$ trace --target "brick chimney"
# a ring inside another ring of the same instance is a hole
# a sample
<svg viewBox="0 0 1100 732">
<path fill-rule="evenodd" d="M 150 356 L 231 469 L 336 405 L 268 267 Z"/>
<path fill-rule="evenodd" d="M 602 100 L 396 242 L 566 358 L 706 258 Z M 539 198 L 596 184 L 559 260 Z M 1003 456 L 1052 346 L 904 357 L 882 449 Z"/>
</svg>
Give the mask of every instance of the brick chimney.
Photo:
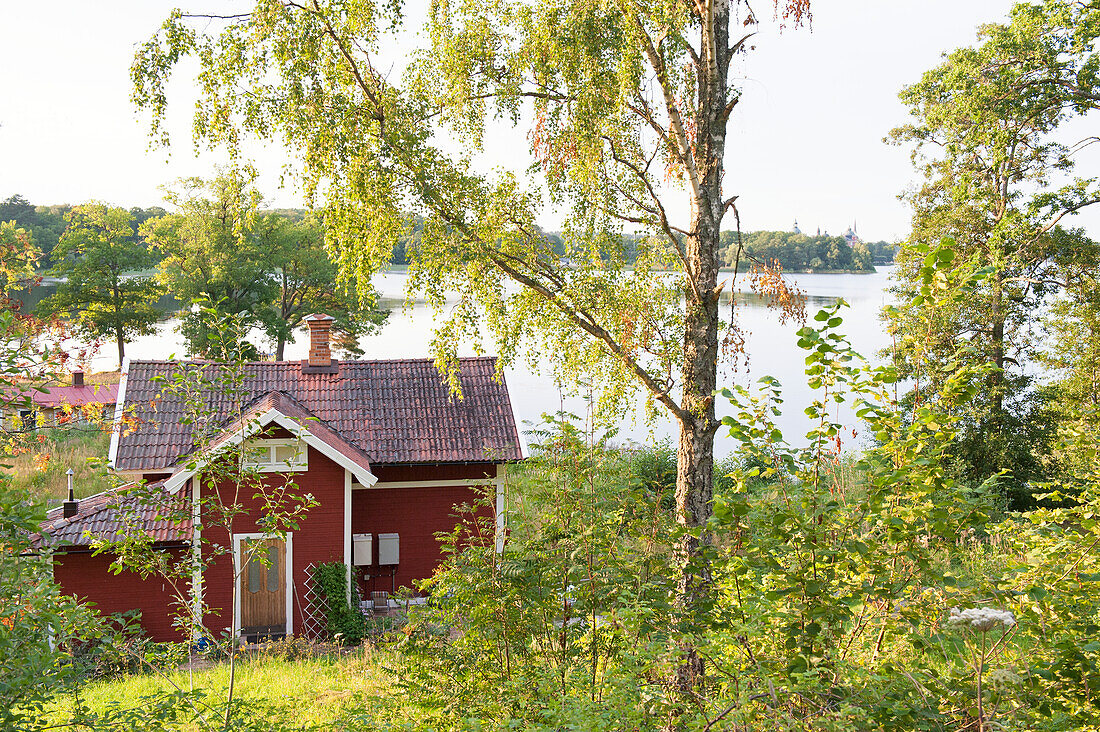
<svg viewBox="0 0 1100 732">
<path fill-rule="evenodd" d="M 310 347 L 307 365 L 311 368 L 327 368 L 335 365 L 331 356 L 330 345 L 330 331 L 335 318 L 325 314 L 311 314 L 304 319 L 310 330 Z"/>
<path fill-rule="evenodd" d="M 72 373 L 72 387 L 84 387 L 84 372 L 81 370 L 77 370 Z"/>
</svg>

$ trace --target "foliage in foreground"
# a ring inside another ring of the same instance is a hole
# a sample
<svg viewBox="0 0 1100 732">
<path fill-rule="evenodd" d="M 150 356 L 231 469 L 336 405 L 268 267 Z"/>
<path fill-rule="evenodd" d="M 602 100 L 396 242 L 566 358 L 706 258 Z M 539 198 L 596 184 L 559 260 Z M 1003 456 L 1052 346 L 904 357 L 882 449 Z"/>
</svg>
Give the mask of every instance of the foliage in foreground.
<svg viewBox="0 0 1100 732">
<path fill-rule="evenodd" d="M 944 465 L 961 407 L 976 394 L 982 370 L 961 370 L 945 381 L 939 399 L 903 413 L 894 395 L 895 371 L 866 366 L 837 331 L 842 321 L 835 309 L 818 314 L 819 327 L 800 332 L 811 382 L 821 397 L 808 409 L 818 421 L 804 448 L 787 445 L 773 421 L 781 395 L 778 383 L 766 378 L 757 393 L 729 391 L 736 408 L 726 423 L 743 444 L 741 467 L 732 473 L 734 484 L 717 496 L 706 568 L 714 582 L 710 603 L 685 621 L 672 610 L 678 526 L 620 452 L 560 421 L 542 436 L 542 450 L 510 490 L 524 493 L 502 558 L 457 533 L 449 537 L 453 557 L 430 584 L 436 603 L 412 617 L 398 675 L 424 729 L 654 729 L 1084 729 L 1100 720 L 1098 650 L 1093 643 L 1099 609 L 1100 475 L 1092 474 L 1075 487 L 1080 503 L 1018 516 L 996 526 L 986 525 L 984 495 L 956 482 Z M 847 399 L 870 424 L 878 442 L 857 461 L 855 483 L 836 450 L 840 427 L 827 416 Z M 707 679 L 687 698 L 667 680 L 685 642 L 697 648 L 706 662 Z M 978 279 L 947 280 L 929 288 L 930 299 L 964 296 Z M 975 609 L 986 625 L 961 624 L 952 608 Z M 377 700 L 379 724 L 404 695 Z"/>
<path fill-rule="evenodd" d="M 242 652 L 236 672 L 236 684 L 241 688 L 230 730 L 361 730 L 358 722 L 363 716 L 362 700 L 387 693 L 394 685 L 386 669 L 392 653 L 366 646 L 345 655 L 287 639 Z M 77 729 L 147 731 L 195 729 L 193 704 L 204 711 L 204 704 L 217 705 L 229 686 L 229 665 L 200 663 L 192 672 L 185 667 L 166 667 L 109 679 L 91 681 L 68 694 L 57 697 L 41 718 L 42 726 L 59 725 Z"/>
</svg>

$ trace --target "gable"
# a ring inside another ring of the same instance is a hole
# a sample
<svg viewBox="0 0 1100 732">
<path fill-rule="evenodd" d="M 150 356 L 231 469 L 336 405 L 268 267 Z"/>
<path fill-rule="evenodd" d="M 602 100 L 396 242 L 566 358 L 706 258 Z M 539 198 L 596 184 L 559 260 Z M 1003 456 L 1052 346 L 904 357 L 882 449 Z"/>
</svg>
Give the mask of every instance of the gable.
<svg viewBox="0 0 1100 732">
<path fill-rule="evenodd" d="M 165 489 L 173 493 L 185 484 L 186 480 L 200 472 L 213 456 L 228 448 L 248 443 L 266 431 L 269 426 L 275 425 L 287 431 L 293 439 L 317 450 L 351 473 L 363 485 L 373 485 L 378 479 L 372 474 L 368 456 L 293 399 L 279 392 L 273 392 L 256 400 L 246 408 L 240 417 L 222 428 L 217 438 L 200 452 L 182 456 L 171 476 L 164 481 Z"/>
</svg>

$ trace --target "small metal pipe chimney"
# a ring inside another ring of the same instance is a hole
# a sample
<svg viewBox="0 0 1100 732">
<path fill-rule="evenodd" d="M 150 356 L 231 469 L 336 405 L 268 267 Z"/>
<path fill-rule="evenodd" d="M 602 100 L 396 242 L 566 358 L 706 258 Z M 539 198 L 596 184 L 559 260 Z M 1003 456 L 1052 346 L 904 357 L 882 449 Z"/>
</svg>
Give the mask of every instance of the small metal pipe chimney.
<svg viewBox="0 0 1100 732">
<path fill-rule="evenodd" d="M 78 513 L 79 505 L 75 498 L 74 487 L 74 472 L 71 468 L 66 471 L 68 486 L 68 498 L 63 504 L 63 517 L 68 518 L 74 516 Z"/>
</svg>

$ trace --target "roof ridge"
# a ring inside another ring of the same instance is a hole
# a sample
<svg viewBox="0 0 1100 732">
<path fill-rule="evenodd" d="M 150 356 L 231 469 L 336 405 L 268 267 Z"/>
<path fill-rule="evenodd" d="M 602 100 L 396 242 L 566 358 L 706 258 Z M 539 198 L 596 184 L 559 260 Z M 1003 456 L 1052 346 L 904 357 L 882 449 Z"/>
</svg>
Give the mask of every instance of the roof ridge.
<svg viewBox="0 0 1100 732">
<path fill-rule="evenodd" d="M 339 361 L 341 366 L 386 363 L 399 363 L 422 362 L 434 363 L 434 357 L 404 357 L 399 358 L 364 359 L 344 360 Z M 227 362 L 206 359 L 130 359 L 128 364 L 206 364 L 223 365 Z M 244 365 L 291 366 L 298 367 L 304 359 L 292 359 L 294 360 L 271 361 L 247 361 L 241 363 Z M 499 354 L 477 356 L 459 356 L 456 360 L 465 362 L 480 361 L 492 361 L 499 360 Z"/>
</svg>

